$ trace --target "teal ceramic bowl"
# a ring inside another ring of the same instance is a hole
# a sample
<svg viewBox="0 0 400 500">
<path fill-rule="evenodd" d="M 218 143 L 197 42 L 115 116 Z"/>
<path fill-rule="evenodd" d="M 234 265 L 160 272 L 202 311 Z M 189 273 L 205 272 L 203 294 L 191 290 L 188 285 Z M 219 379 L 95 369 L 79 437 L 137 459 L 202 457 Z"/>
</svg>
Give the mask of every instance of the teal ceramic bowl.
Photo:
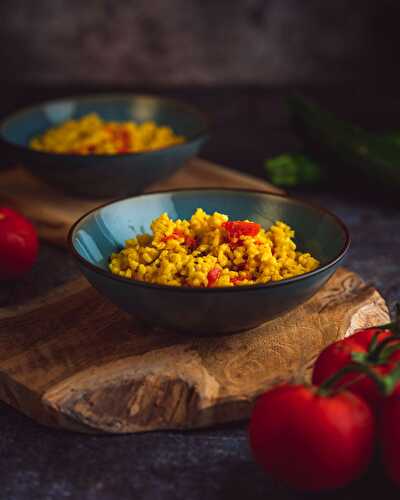
<svg viewBox="0 0 400 500">
<path fill-rule="evenodd" d="M 349 234 L 344 224 L 335 216 L 327 211 L 296 199 L 263 192 L 241 190 L 198 189 L 173 191 L 142 195 L 117 201 L 98 208 L 86 214 L 74 224 L 69 233 L 69 247 L 82 272 L 92 285 L 113 303 L 143 322 L 162 329 L 199 335 L 226 334 L 252 328 L 283 314 L 309 299 L 331 276 L 345 255 L 349 246 Z M 309 251 L 320 260 L 321 266 L 316 270 L 297 277 L 263 285 L 216 288 L 193 288 L 164 286 L 145 283 L 115 276 L 108 269 L 108 261 L 111 253 L 122 248 L 126 240 L 137 234 L 150 231 L 150 222 L 165 211 L 173 218 L 189 218 L 199 206 L 210 213 L 217 211 L 227 214 L 232 219 L 247 219 L 258 222 L 264 227 L 269 227 L 275 220 L 283 220 L 296 230 L 296 242 L 300 250 Z"/>
<path fill-rule="evenodd" d="M 74 97 L 46 102 L 20 111 L 6 118 L 0 125 L 0 140 L 2 149 L 9 162 L 21 163 L 35 175 L 48 183 L 56 185 L 65 191 L 94 197 L 119 196 L 139 193 L 147 186 L 168 176 L 178 169 L 190 158 L 196 155 L 207 138 L 207 125 L 205 117 L 197 110 L 180 102 L 155 96 L 123 94 Z M 76 155 L 54 154 L 36 151 L 29 147 L 29 139 L 71 118 L 77 118 L 94 111 L 106 120 L 125 121 L 132 120 L 139 123 L 150 120 L 154 121 L 158 124 L 170 126 L 177 134 L 184 135 L 186 139 L 184 143 L 150 152 L 109 155 Z"/>
</svg>

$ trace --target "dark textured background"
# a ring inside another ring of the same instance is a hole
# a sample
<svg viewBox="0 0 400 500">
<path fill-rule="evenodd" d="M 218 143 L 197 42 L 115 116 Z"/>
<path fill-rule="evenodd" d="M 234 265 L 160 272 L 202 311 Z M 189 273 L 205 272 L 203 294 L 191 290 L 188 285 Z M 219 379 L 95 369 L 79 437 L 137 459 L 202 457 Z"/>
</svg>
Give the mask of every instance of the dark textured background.
<svg viewBox="0 0 400 500">
<path fill-rule="evenodd" d="M 331 2 L 315 0 L 50 0 L 0 0 L 0 55 L 1 79 L 34 82 L 88 81 L 125 84 L 132 83 L 182 84 L 194 83 L 203 84 L 251 82 L 256 83 L 327 82 L 365 79 L 369 82 L 398 79 L 397 50 L 400 39 L 398 27 L 400 4 L 399 0 L 338 0 Z"/>
</svg>

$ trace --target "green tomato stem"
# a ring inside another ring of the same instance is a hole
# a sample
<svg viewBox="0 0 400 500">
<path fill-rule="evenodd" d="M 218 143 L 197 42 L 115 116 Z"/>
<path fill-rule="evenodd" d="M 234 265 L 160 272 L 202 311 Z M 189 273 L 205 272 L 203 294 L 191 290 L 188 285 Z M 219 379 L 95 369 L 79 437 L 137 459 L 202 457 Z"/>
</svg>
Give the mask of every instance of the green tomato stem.
<svg viewBox="0 0 400 500">
<path fill-rule="evenodd" d="M 341 369 L 325 380 L 317 389 L 317 393 L 322 396 L 328 396 L 344 388 L 335 388 L 335 384 L 339 381 L 346 375 L 352 373 L 358 373 L 361 375 L 367 375 L 375 382 L 382 393 L 386 393 L 385 383 L 385 379 L 376 373 L 366 364 L 362 363 L 352 362 Z M 357 382 L 360 378 L 356 378 L 348 383 L 346 387 L 350 386 Z M 399 370 L 399 377 L 400 375 L 400 369 Z M 400 368 L 400 362 L 398 367 Z"/>
<path fill-rule="evenodd" d="M 353 352 L 351 356 L 353 361 L 326 379 L 317 389 L 317 394 L 324 396 L 328 396 L 340 390 L 343 390 L 348 387 L 359 381 L 362 376 L 368 376 L 377 386 L 379 391 L 382 395 L 387 396 L 391 394 L 400 380 L 400 360 L 389 374 L 383 376 L 373 370 L 372 366 L 378 364 L 385 364 L 389 362 L 391 357 L 396 351 L 400 350 L 400 302 L 395 305 L 396 312 L 394 321 L 377 327 L 382 330 L 390 330 L 394 335 L 378 343 L 378 333 L 373 336 L 367 353 Z M 335 386 L 344 376 L 351 373 L 359 373 L 359 377 L 357 377 L 337 389 Z M 395 343 L 394 345 L 389 345 Z"/>
<path fill-rule="evenodd" d="M 396 351 L 400 350 L 400 336 L 394 335 L 391 337 L 387 338 L 376 344 L 374 348 L 370 349 L 367 356 L 366 361 L 373 364 L 385 364 L 390 360 L 390 356 Z M 395 341 L 395 345 L 389 345 L 394 343 Z"/>
</svg>

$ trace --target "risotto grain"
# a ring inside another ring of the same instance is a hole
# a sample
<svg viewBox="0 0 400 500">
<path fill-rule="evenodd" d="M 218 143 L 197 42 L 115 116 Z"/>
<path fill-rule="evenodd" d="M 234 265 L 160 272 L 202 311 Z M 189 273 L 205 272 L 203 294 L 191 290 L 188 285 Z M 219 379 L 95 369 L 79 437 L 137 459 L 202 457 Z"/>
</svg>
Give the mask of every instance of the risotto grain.
<svg viewBox="0 0 400 500">
<path fill-rule="evenodd" d="M 33 138 L 30 142 L 30 147 L 35 150 L 62 154 L 78 154 L 82 155 L 95 154 L 103 154 L 108 155 L 149 151 L 163 148 L 184 142 L 184 137 L 175 134 L 171 128 L 166 126 L 159 126 L 150 121 L 139 124 L 132 122 L 121 122 L 105 121 L 94 112 L 75 120 L 69 120 L 56 127 L 47 130 L 43 135 Z"/>
<path fill-rule="evenodd" d="M 226 287 L 261 284 L 293 277 L 316 269 L 320 264 L 311 254 L 297 251 L 294 241 L 294 231 L 286 224 L 278 220 L 268 230 L 261 228 L 259 224 L 249 221 L 229 221 L 228 216 L 217 212 L 210 216 L 199 207 L 189 220 L 172 220 L 165 212 L 151 223 L 152 235 L 143 234 L 127 241 L 124 248 L 120 251 L 111 255 L 109 267 L 113 274 L 130 279 L 165 285 L 196 287 Z"/>
</svg>

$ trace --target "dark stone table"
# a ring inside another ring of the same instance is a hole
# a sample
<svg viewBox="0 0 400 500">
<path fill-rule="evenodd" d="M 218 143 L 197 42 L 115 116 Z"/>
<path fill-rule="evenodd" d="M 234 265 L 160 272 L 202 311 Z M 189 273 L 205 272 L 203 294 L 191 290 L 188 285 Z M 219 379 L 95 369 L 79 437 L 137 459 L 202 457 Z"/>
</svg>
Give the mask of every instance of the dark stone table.
<svg viewBox="0 0 400 500">
<path fill-rule="evenodd" d="M 280 487 L 263 474 L 253 462 L 248 449 L 245 423 L 192 432 L 160 432 L 138 435 L 114 436 L 88 436 L 47 429 L 36 424 L 0 402 L 0 499 L 8 500 L 37 499 L 49 500 L 72 499 L 76 500 L 181 499 L 230 499 L 234 498 L 283 500 L 308 497 Z M 202 155 L 206 158 L 263 177 L 263 159 L 275 154 L 296 149 L 299 145 L 288 124 L 284 100 L 290 89 L 265 89 L 254 87 L 163 90 L 165 94 L 180 97 L 199 106 L 210 115 L 214 123 L 212 138 Z M 378 192 L 366 193 L 357 184 L 351 189 L 320 190 L 316 188 L 311 191 L 294 193 L 329 208 L 345 221 L 350 229 L 353 241 L 347 264 L 367 281 L 375 284 L 391 306 L 400 296 L 400 218 L 397 200 Z M 359 88 L 326 88 L 302 89 L 341 114 L 371 129 L 400 128 L 400 103 L 394 92 L 377 97 L 376 91 Z M 0 285 L 0 305 L 20 303 L 45 292 L 78 274 L 74 264 L 65 252 L 42 243 L 39 259 L 32 272 L 16 285 Z M 0 94 L 0 114 L 4 115 L 20 106 L 48 98 L 93 90 L 82 88 L 29 88 L 14 86 L 2 86 Z M 375 464 L 364 479 L 341 492 L 316 496 L 322 498 L 358 499 L 370 495 L 383 495 L 387 498 L 398 498 L 398 494 L 385 480 Z"/>
</svg>

